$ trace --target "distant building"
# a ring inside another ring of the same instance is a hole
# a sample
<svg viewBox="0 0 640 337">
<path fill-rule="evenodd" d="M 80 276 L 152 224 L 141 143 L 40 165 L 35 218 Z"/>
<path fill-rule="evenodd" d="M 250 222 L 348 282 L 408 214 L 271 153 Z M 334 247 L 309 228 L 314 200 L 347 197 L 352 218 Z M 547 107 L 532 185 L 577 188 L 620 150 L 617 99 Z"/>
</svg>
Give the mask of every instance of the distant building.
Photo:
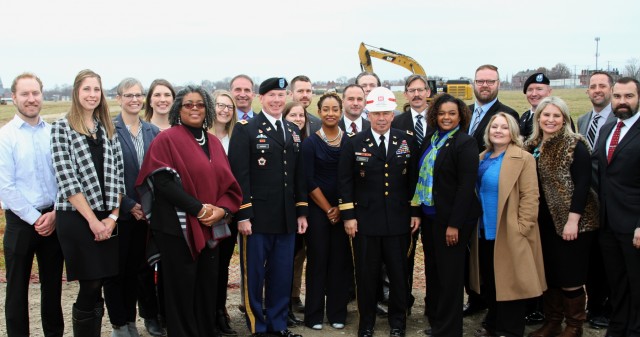
<svg viewBox="0 0 640 337">
<path fill-rule="evenodd" d="M 536 68 L 532 70 L 526 69 L 528 70 L 518 72 L 512 76 L 511 85 L 513 89 L 522 89 L 524 86 L 524 84 L 529 77 L 533 74 L 537 72 Z"/>
<path fill-rule="evenodd" d="M 596 71 L 597 70 L 594 70 L 584 69 L 579 76 L 579 81 L 580 85 L 584 86 L 588 86 L 589 84 L 589 79 L 592 73 Z M 622 76 L 617 68 L 614 68 L 614 69 L 610 71 L 605 71 L 608 72 L 612 77 L 614 82 L 621 78 Z"/>
</svg>

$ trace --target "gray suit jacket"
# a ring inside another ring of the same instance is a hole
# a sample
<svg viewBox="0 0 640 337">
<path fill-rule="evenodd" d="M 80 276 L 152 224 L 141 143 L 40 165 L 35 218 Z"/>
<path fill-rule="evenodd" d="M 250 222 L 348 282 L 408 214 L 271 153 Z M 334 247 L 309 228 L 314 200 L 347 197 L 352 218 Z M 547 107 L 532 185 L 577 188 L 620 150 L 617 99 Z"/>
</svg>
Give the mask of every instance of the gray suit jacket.
<svg viewBox="0 0 640 337">
<path fill-rule="evenodd" d="M 591 119 L 592 119 L 593 110 L 586 113 L 579 117 L 577 122 L 578 124 L 578 132 L 581 134 L 586 137 Z M 604 125 L 612 121 L 616 121 L 617 119 L 613 113 L 612 111 L 602 125 Z"/>
</svg>

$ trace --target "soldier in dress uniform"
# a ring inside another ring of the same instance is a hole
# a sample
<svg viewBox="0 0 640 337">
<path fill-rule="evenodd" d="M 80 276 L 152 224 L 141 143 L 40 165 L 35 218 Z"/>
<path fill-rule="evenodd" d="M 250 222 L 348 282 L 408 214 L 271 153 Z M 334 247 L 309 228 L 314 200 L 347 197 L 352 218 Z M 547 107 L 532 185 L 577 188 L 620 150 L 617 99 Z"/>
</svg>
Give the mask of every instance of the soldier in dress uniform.
<svg viewBox="0 0 640 337">
<path fill-rule="evenodd" d="M 415 189 L 416 181 L 412 132 L 391 129 L 391 123 L 394 117 L 393 111 L 396 106 L 395 97 L 389 89 L 380 86 L 372 90 L 367 98 L 367 108 L 371 125 L 371 129 L 355 134 L 351 134 L 344 147 L 339 164 L 339 181 L 340 209 L 346 232 L 351 238 L 355 263 L 358 307 L 360 318 L 358 332 L 358 337 L 368 337 L 373 336 L 376 314 L 376 292 L 379 279 L 380 269 L 383 263 L 387 266 L 390 283 L 390 293 L 388 317 L 391 337 L 405 336 L 408 287 L 407 277 L 408 267 L 406 261 L 410 243 L 410 235 L 418 229 L 420 221 L 420 209 L 409 204 Z"/>
<path fill-rule="evenodd" d="M 246 308 L 246 321 L 253 336 L 265 336 L 300 337 L 287 329 L 287 318 L 292 278 L 295 233 L 305 233 L 307 226 L 307 191 L 302 163 L 300 133 L 297 126 L 285 120 L 282 115 L 285 104 L 287 81 L 283 78 L 270 78 L 261 83 L 259 90 L 262 112 L 249 120 L 240 120 L 235 128 L 230 141 L 228 156 L 232 170 L 243 191 L 243 202 L 236 215 L 240 240 L 241 269 L 245 288 L 242 300 Z"/>
</svg>

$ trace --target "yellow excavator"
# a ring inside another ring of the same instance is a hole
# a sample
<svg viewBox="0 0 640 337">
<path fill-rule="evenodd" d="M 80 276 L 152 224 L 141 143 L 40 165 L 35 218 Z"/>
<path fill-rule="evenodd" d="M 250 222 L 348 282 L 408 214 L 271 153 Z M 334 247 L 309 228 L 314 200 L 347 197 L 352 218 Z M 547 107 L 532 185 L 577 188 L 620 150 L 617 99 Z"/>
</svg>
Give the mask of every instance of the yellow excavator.
<svg viewBox="0 0 640 337">
<path fill-rule="evenodd" d="M 383 48 L 373 47 L 362 42 L 358 51 L 362 71 L 373 72 L 372 57 L 386 61 L 400 66 L 410 71 L 414 74 L 418 74 L 427 77 L 426 72 L 422 66 L 413 58 L 403 54 Z M 437 85 L 436 81 L 432 80 L 428 80 L 428 84 L 431 88 L 432 96 L 441 92 L 446 92 L 454 96 L 465 100 L 469 100 L 473 98 L 473 90 L 469 81 L 459 80 L 448 81 L 443 85 Z"/>
</svg>

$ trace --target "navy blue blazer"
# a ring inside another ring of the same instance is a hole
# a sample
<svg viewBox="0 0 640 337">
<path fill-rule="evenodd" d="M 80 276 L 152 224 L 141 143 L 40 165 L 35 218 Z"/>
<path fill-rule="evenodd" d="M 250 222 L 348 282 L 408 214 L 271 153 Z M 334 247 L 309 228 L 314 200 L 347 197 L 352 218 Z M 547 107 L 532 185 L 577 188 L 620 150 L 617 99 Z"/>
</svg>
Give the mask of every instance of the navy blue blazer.
<svg viewBox="0 0 640 337">
<path fill-rule="evenodd" d="M 135 183 L 139 173 L 140 163 L 138 161 L 137 154 L 130 134 L 126 127 L 121 114 L 114 117 L 114 123 L 122 151 L 122 155 L 124 167 L 125 194 L 121 201 L 119 219 L 124 220 L 133 220 L 130 210 L 139 202 L 139 197 L 135 189 Z M 144 149 L 145 155 L 150 145 L 153 140 L 160 132 L 159 128 L 147 122 L 141 120 L 141 130 L 143 135 Z"/>
</svg>

